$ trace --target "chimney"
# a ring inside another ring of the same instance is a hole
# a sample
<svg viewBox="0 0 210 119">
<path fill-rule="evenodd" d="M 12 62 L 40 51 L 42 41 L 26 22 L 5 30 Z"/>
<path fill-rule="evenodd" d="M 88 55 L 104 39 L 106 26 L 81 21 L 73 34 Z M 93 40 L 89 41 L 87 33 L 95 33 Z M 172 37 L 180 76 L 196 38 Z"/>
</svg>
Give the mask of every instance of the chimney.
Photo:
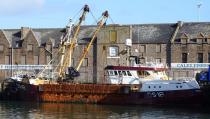
<svg viewBox="0 0 210 119">
<path fill-rule="evenodd" d="M 30 29 L 29 27 L 21 27 L 21 40 L 23 40 L 26 36 Z"/>
</svg>

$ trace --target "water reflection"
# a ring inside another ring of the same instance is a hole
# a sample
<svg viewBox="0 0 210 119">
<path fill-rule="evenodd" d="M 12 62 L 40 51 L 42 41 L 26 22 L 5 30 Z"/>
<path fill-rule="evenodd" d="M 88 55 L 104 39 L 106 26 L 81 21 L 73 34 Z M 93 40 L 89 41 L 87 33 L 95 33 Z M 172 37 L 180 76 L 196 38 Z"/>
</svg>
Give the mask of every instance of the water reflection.
<svg viewBox="0 0 210 119">
<path fill-rule="evenodd" d="M 94 119 L 108 119 L 106 118 L 112 119 L 121 118 L 128 119 L 126 118 L 135 119 L 161 119 L 165 118 L 180 119 L 180 118 L 185 119 L 210 118 L 210 112 L 208 108 L 198 107 L 189 108 L 187 107 L 160 107 L 142 106 L 126 105 L 128 106 L 106 105 L 102 105 L 80 104 L 75 104 L 53 103 L 42 103 L 20 102 L 0 102 L 0 115 L 1 119 L 6 119 L 10 118 L 19 119 L 44 119 L 42 118 L 49 119 L 66 119 L 75 118 L 79 119 L 83 118 Z"/>
</svg>

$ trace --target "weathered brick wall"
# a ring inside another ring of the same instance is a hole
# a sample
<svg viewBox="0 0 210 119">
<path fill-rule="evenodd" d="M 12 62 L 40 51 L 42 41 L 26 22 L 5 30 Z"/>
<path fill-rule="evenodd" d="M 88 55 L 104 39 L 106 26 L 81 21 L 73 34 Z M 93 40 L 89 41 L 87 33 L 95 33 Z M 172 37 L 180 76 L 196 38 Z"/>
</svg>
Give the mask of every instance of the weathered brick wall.
<svg viewBox="0 0 210 119">
<path fill-rule="evenodd" d="M 129 26 L 109 26 L 102 29 L 101 30 L 97 37 L 98 38 L 97 47 L 97 82 L 99 83 L 103 82 L 104 76 L 104 68 L 108 65 L 126 65 L 126 60 L 125 55 L 120 55 L 120 59 L 118 58 L 108 58 L 109 56 L 109 47 L 114 46 L 120 47 L 119 48 L 119 52 L 126 48 L 125 45 L 125 40 L 128 38 L 130 38 L 130 30 Z M 111 41 L 111 37 L 110 32 L 112 31 L 116 31 L 117 36 L 116 37 L 116 41 Z"/>
<path fill-rule="evenodd" d="M 201 47 L 199 44 L 195 43 L 194 44 L 190 43 L 185 45 L 176 43 L 174 44 L 172 44 L 172 63 L 181 63 L 182 61 L 182 53 L 186 53 L 188 54 L 187 57 L 188 63 L 197 63 L 197 54 L 199 53 L 203 53 L 203 63 L 208 63 L 208 53 L 210 53 L 210 45 L 208 44 L 201 44 Z"/>
<path fill-rule="evenodd" d="M 109 58 L 109 46 L 116 46 L 119 48 L 119 52 L 127 48 L 125 44 L 126 39 L 131 38 L 132 40 L 131 27 L 128 25 L 119 26 L 117 25 L 112 26 L 108 26 L 101 29 L 97 36 L 97 45 L 94 50 L 93 45 L 87 55 L 88 61 L 88 66 L 81 66 L 80 71 L 82 76 L 75 80 L 79 81 L 78 82 L 82 81 L 89 82 L 93 82 L 93 77 L 97 77 L 97 82 L 103 82 L 104 76 L 104 68 L 108 65 L 127 65 L 127 54 L 119 55 L 120 58 Z M 13 63 L 21 64 L 21 56 L 26 56 L 26 64 L 34 64 L 34 56 L 39 56 L 39 64 L 47 64 L 47 58 L 48 54 L 43 47 L 40 47 L 40 42 L 35 35 L 32 30 L 24 29 L 22 27 L 21 32 L 22 36 L 21 37 L 23 41 L 22 48 L 14 49 Z M 210 43 L 210 38 L 208 38 L 208 42 L 201 45 L 202 47 L 199 46 L 199 49 L 197 43 L 186 43 L 185 45 L 180 43 L 171 43 L 171 63 L 182 63 L 182 53 L 188 53 L 188 63 L 197 63 L 197 53 L 203 53 L 204 58 L 204 63 L 208 63 L 208 54 L 210 51 L 210 46 L 208 43 Z M 131 50 L 131 55 L 133 56 L 144 57 L 148 61 L 154 60 L 160 58 L 162 63 L 166 63 L 166 53 L 167 55 L 166 46 L 167 44 L 163 43 L 159 44 L 151 43 L 133 43 Z M 9 43 L 2 31 L 0 31 L 0 44 L 3 44 L 5 46 L 3 52 L 0 52 L 0 64 L 5 64 L 4 60 L 6 55 L 11 55 L 11 49 L 9 49 Z M 85 47 L 87 42 L 83 42 L 78 45 L 75 49 L 73 56 L 74 60 L 74 66 L 77 65 Z M 116 41 L 111 41 L 111 37 L 110 32 L 112 31 L 116 31 Z M 191 74 L 191 72 L 185 73 L 187 72 L 179 73 L 181 72 L 175 73 L 174 74 L 179 76 Z M 27 47 L 28 43 L 33 45 L 33 51 L 27 51 Z M 161 52 L 156 52 L 156 46 L 161 44 Z M 4 71 L 0 71 L 0 78 L 6 76 Z M 81 32 L 85 34 L 90 34 L 92 30 L 88 30 Z M 145 52 L 141 52 L 141 45 L 145 45 Z M 49 39 L 46 44 L 54 46 L 53 45 L 52 41 Z M 52 48 L 52 52 L 56 52 L 59 49 L 55 47 Z M 95 64 L 97 68 L 97 74 L 93 73 L 94 69 Z M 94 57 L 94 51 L 98 52 L 96 53 L 96 63 Z"/>
<path fill-rule="evenodd" d="M 9 56 L 10 58 L 11 54 L 11 49 L 8 47 L 10 47 L 10 43 L 9 42 L 6 38 L 6 37 L 3 32 L 4 31 L 0 30 L 0 45 L 3 45 L 3 51 L 0 51 L 0 64 L 5 64 L 6 60 L 5 62 L 5 56 Z M 5 71 L 0 70 L 0 81 L 4 78 L 6 74 Z"/>
</svg>

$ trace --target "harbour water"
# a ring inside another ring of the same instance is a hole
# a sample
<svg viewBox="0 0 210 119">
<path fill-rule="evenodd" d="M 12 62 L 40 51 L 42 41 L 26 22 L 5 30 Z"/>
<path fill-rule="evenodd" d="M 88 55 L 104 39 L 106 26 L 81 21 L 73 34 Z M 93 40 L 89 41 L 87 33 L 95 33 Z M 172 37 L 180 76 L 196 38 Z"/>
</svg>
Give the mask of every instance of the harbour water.
<svg viewBox="0 0 210 119">
<path fill-rule="evenodd" d="M 7 102 L 0 102 L 0 118 L 3 119 L 122 119 L 177 119 L 210 119 L 210 108 L 198 107 L 187 107 L 181 106 L 183 107 L 177 106 L 163 106 L 150 106 L 130 105 L 126 105 L 122 106 L 116 105 L 106 105 L 84 104 L 75 104 L 53 103 L 46 103 L 24 102 L 11 102 L 5 101 Z"/>
</svg>

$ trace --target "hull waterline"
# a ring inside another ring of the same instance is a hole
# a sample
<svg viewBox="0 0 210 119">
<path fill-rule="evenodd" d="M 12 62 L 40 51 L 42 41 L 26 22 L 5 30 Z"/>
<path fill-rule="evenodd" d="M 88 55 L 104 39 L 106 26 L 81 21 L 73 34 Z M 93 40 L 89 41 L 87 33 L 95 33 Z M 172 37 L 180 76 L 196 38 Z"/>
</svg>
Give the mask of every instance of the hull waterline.
<svg viewBox="0 0 210 119">
<path fill-rule="evenodd" d="M 188 90 L 162 91 L 142 92 L 138 92 L 135 88 L 134 90 L 135 85 L 130 85 L 96 84 L 45 84 L 37 86 L 23 83 L 15 82 L 16 83 L 11 83 L 3 86 L 1 94 L 1 100 L 10 100 L 31 101 L 42 102 L 46 102 L 77 103 L 84 103 L 107 104 L 118 104 L 122 105 L 127 104 L 134 104 L 153 105 L 157 105 L 178 104 L 186 104 L 193 105 L 197 104 L 206 103 L 205 94 L 200 90 Z M 19 87 L 16 90 L 15 87 Z"/>
</svg>

